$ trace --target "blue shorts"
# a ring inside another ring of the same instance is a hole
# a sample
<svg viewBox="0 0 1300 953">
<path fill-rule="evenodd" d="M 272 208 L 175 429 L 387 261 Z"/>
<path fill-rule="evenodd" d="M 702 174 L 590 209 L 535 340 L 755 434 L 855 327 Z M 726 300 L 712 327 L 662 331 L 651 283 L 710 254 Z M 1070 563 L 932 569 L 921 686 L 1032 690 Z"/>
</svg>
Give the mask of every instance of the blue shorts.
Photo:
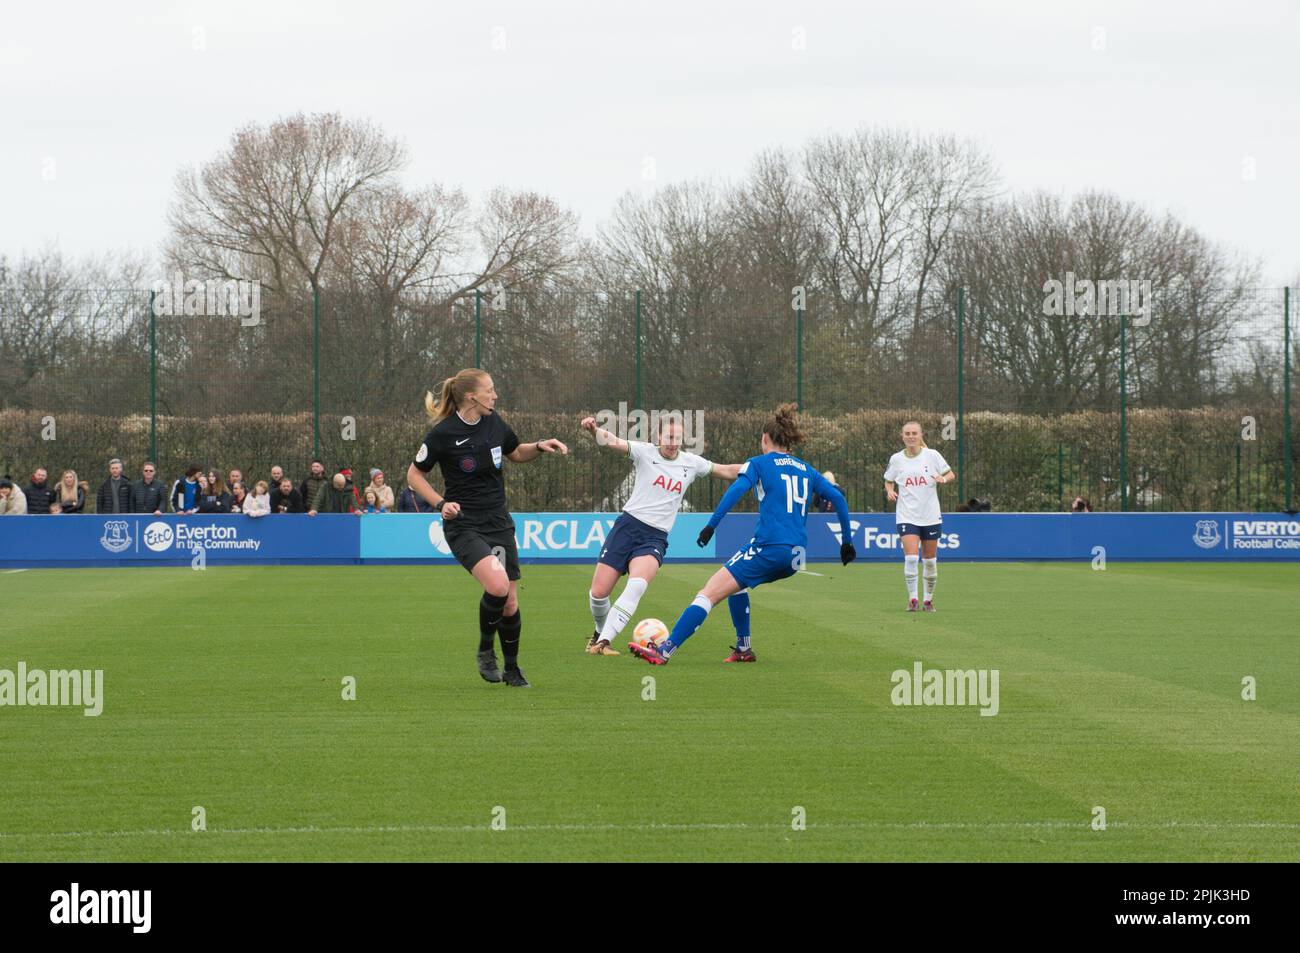
<svg viewBox="0 0 1300 953">
<path fill-rule="evenodd" d="M 661 566 L 668 546 L 668 537 L 665 531 L 649 525 L 626 513 L 621 513 L 611 528 L 597 561 L 610 566 L 622 574 L 626 573 L 632 559 L 644 555 L 653 555 Z"/>
<path fill-rule="evenodd" d="M 742 588 L 750 588 L 789 577 L 795 573 L 795 546 L 771 543 L 756 547 L 752 539 L 749 544 L 735 553 L 724 565 Z"/>
<path fill-rule="evenodd" d="M 923 540 L 939 540 L 941 535 L 941 523 L 924 526 L 907 523 L 898 523 L 897 530 L 900 537 L 909 535 L 918 536 Z"/>
</svg>

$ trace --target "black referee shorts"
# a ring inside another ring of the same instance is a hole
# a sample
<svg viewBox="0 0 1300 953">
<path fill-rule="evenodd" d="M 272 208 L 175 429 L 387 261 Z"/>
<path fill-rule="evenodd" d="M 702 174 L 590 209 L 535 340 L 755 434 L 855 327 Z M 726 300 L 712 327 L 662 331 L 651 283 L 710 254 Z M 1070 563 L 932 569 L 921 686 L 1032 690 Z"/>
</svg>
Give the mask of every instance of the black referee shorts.
<svg viewBox="0 0 1300 953">
<path fill-rule="evenodd" d="M 518 581 L 521 577 L 515 534 L 514 521 L 507 511 L 487 513 L 468 513 L 463 510 L 456 518 L 443 521 L 444 536 L 453 554 L 466 570 L 472 572 L 474 566 L 487 556 L 496 555 L 504 566 L 509 581 Z"/>
</svg>

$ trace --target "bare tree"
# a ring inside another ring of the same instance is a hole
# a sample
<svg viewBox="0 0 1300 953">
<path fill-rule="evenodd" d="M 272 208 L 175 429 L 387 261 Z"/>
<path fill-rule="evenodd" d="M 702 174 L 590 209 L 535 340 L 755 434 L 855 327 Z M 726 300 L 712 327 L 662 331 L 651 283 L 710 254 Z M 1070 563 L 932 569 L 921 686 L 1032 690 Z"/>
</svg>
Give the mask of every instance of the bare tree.
<svg viewBox="0 0 1300 953">
<path fill-rule="evenodd" d="M 406 148 L 371 123 L 329 114 L 297 115 L 271 122 L 270 126 L 250 125 L 235 133 L 228 148 L 212 162 L 180 172 L 169 218 L 172 233 L 168 255 L 175 265 L 222 278 L 258 278 L 275 291 L 304 286 L 318 292 L 339 222 L 349 204 L 366 191 L 383 187 L 406 163 Z"/>
<path fill-rule="evenodd" d="M 913 163 L 914 147 L 912 137 L 900 132 L 862 129 L 850 136 L 830 135 L 809 144 L 804 155 L 805 174 L 815 202 L 818 220 L 825 233 L 821 272 L 825 285 L 835 290 L 840 301 L 861 301 L 868 310 L 869 320 L 875 324 L 884 291 L 896 285 L 906 274 L 912 207 L 919 188 L 917 171 Z"/>
<path fill-rule="evenodd" d="M 994 198 L 997 186 L 997 174 L 991 158 L 973 144 L 962 142 L 949 135 L 917 140 L 913 145 L 913 160 L 916 170 L 916 183 L 911 220 L 912 240 L 910 277 L 915 297 L 913 332 L 919 331 L 925 304 L 936 270 L 960 224 Z"/>
<path fill-rule="evenodd" d="M 809 286 L 813 281 L 818 257 L 824 253 L 809 190 L 801 177 L 796 158 L 784 150 L 769 150 L 759 154 L 752 166 L 748 177 L 731 193 L 728 210 L 734 235 L 738 269 L 748 284 L 775 289 L 789 295 L 795 286 Z"/>
<path fill-rule="evenodd" d="M 1126 317 L 1130 399 L 1136 403 L 1195 406 L 1210 399 L 1231 358 L 1228 349 L 1253 268 L 1233 261 L 1189 227 L 1168 216 L 1160 222 L 1136 204 L 1106 193 L 1088 192 L 1067 203 L 1043 193 L 1017 197 L 981 211 L 959 232 L 945 261 L 946 286 L 970 290 L 973 385 L 967 389 L 991 409 L 1016 409 L 1043 412 L 1113 408 L 1118 400 L 1120 319 L 1114 314 L 1045 314 L 1045 285 L 1073 274 L 1077 282 L 1149 282 L 1152 291 L 1150 315 Z"/>
</svg>

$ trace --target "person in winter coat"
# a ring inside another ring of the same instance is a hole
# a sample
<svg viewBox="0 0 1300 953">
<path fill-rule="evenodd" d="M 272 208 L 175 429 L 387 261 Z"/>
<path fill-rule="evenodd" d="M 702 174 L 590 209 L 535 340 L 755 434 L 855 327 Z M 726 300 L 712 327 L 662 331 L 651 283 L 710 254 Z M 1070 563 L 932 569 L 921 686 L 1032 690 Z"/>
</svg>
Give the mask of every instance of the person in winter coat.
<svg viewBox="0 0 1300 953">
<path fill-rule="evenodd" d="M 79 514 L 84 511 L 85 499 L 85 492 L 74 470 L 65 470 L 61 476 L 60 482 L 56 490 L 56 500 L 61 514 Z"/>
<path fill-rule="evenodd" d="M 128 512 L 142 514 L 160 515 L 167 510 L 167 502 L 162 481 L 157 478 L 155 465 L 151 462 L 147 462 L 142 466 L 142 478 L 131 485 Z"/>
<path fill-rule="evenodd" d="M 48 474 L 44 468 L 38 468 L 33 474 L 31 481 L 25 491 L 27 502 L 27 510 L 30 515 L 45 515 L 49 513 L 49 508 L 56 498 L 58 492 L 48 485 Z"/>
<path fill-rule="evenodd" d="M 299 492 L 288 477 L 284 477 L 277 487 L 273 488 L 269 498 L 270 511 L 275 514 L 288 513 L 305 513 L 307 509 Z"/>
<path fill-rule="evenodd" d="M 257 518 L 268 515 L 271 511 L 270 498 L 268 494 L 266 481 L 258 481 L 254 488 L 254 494 L 245 499 L 242 510 L 245 515 L 253 518 Z"/>
<path fill-rule="evenodd" d="M 376 505 L 380 512 L 393 512 L 395 508 L 395 498 L 391 486 L 387 485 L 382 470 L 375 468 L 370 470 L 370 483 L 366 488 L 366 492 L 374 491 L 376 498 Z"/>
<path fill-rule="evenodd" d="M 2 478 L 0 482 L 0 516 L 7 515 L 27 515 L 27 503 L 25 495 L 20 487 L 7 478 Z"/>
<path fill-rule="evenodd" d="M 409 486 L 402 490 L 399 500 L 398 511 L 404 513 L 427 513 L 435 511 L 433 507 L 416 494 Z"/>
<path fill-rule="evenodd" d="M 206 477 L 200 476 L 200 492 L 198 512 L 204 514 L 231 513 L 231 495 L 226 489 L 220 476 L 214 471 Z"/>
<path fill-rule="evenodd" d="M 198 511 L 199 487 L 199 477 L 201 473 L 201 468 L 197 466 L 192 466 L 187 469 L 183 478 L 177 480 L 170 495 L 170 503 L 173 511 L 178 514 L 194 513 Z"/>
<path fill-rule="evenodd" d="M 341 472 L 334 475 L 332 482 L 323 489 L 315 507 L 307 513 L 313 517 L 319 513 L 361 513 L 356 505 L 356 501 L 352 491 L 348 486 L 346 477 Z"/>
<path fill-rule="evenodd" d="M 310 475 L 301 482 L 299 490 L 303 506 L 307 510 L 314 508 L 317 498 L 330 481 L 326 475 L 322 461 L 316 459 L 311 462 Z"/>
<path fill-rule="evenodd" d="M 109 475 L 100 486 L 96 498 L 96 514 L 107 515 L 131 512 L 131 481 L 124 475 L 122 460 L 115 458 L 109 462 Z"/>
</svg>

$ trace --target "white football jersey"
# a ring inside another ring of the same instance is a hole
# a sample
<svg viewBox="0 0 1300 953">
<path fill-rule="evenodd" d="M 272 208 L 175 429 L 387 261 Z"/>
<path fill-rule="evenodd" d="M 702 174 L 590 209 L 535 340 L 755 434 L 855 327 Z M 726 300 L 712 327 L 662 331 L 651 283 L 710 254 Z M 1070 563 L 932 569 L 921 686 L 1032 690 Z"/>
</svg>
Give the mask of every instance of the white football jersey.
<svg viewBox="0 0 1300 953">
<path fill-rule="evenodd" d="M 654 444 L 629 440 L 629 457 L 633 460 L 635 472 L 635 488 L 622 510 L 637 519 L 666 532 L 671 530 L 687 489 L 696 477 L 709 475 L 713 466 L 711 462 L 693 453 L 682 451 L 672 460 L 665 459 Z"/>
<path fill-rule="evenodd" d="M 924 448 L 914 457 L 908 457 L 905 451 L 900 451 L 891 456 L 884 477 L 884 481 L 893 482 L 898 496 L 896 507 L 896 523 L 908 523 L 920 526 L 930 526 L 941 522 L 941 514 L 935 477 L 946 473 L 951 469 L 942 456 L 934 449 Z"/>
</svg>

